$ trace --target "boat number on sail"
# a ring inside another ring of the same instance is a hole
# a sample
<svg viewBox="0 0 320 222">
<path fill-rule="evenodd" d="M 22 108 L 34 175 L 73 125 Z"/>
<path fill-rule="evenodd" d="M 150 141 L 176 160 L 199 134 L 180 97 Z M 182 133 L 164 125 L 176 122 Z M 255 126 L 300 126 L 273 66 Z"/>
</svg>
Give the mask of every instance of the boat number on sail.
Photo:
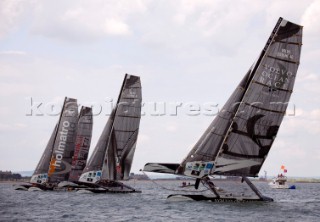
<svg viewBox="0 0 320 222">
<path fill-rule="evenodd" d="M 293 53 L 292 55 L 291 50 L 285 49 L 281 49 L 281 51 L 279 52 L 277 52 L 277 56 L 285 59 L 289 59 L 293 60 L 294 58 Z"/>
</svg>

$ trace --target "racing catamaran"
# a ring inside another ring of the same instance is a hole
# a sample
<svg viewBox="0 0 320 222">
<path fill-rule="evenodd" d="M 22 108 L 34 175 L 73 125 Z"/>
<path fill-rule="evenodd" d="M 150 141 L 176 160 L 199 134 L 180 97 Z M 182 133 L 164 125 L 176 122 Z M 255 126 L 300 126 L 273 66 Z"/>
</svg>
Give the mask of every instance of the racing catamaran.
<svg viewBox="0 0 320 222">
<path fill-rule="evenodd" d="M 29 184 L 20 185 L 14 189 L 23 190 L 29 189 L 32 190 L 53 190 L 60 182 L 69 180 L 70 171 L 74 175 L 79 167 L 80 163 L 79 161 L 73 161 L 77 155 L 78 160 L 86 161 L 91 139 L 92 129 L 92 113 L 91 108 L 83 107 L 82 108 L 78 117 L 78 107 L 76 99 L 68 98 L 66 96 L 63 106 L 58 123 L 57 123 L 39 162 L 32 176 Z M 76 138 L 79 138 L 79 144 L 80 142 L 80 137 L 83 138 L 84 143 L 80 145 L 76 144 Z M 74 151 L 78 149 L 78 154 Z"/>
<path fill-rule="evenodd" d="M 272 199 L 262 195 L 247 177 L 257 177 L 277 134 L 287 108 L 290 97 L 292 93 L 299 62 L 302 43 L 302 26 L 295 24 L 280 17 L 257 61 L 253 64 L 231 96 L 205 132 L 182 162 L 178 164 L 147 163 L 143 170 L 147 172 L 167 173 L 188 176 L 196 179 L 195 188 L 199 187 L 200 182 L 210 190 L 212 195 L 171 195 L 167 198 L 181 197 L 196 200 L 227 201 L 272 201 Z M 217 175 L 241 177 L 241 182 L 246 182 L 255 195 L 250 197 L 229 195 L 220 194 L 210 179 L 209 175 Z"/>
<path fill-rule="evenodd" d="M 103 131 L 91 156 L 78 182 L 79 183 L 91 188 L 82 189 L 83 190 L 100 193 L 111 192 L 118 192 L 122 193 L 135 192 L 140 192 L 131 187 L 118 181 L 128 179 L 133 159 L 137 141 L 141 114 L 141 102 L 142 98 L 140 77 L 126 74 L 120 92 L 117 103 L 110 116 Z"/>
</svg>

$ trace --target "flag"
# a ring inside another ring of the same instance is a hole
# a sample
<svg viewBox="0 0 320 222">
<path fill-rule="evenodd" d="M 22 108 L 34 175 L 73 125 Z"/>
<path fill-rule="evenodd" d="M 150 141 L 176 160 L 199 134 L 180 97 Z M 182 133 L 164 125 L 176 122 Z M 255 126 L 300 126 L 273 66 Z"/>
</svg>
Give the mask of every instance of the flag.
<svg viewBox="0 0 320 222">
<path fill-rule="evenodd" d="M 283 169 L 284 171 L 285 168 L 284 164 L 283 166 L 282 164 L 281 169 Z"/>
</svg>

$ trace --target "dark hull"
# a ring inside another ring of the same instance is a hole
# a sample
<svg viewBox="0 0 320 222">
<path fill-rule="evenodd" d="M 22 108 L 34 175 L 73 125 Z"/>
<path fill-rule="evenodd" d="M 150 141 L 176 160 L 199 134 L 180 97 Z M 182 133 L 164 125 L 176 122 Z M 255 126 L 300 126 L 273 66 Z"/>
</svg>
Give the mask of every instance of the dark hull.
<svg viewBox="0 0 320 222">
<path fill-rule="evenodd" d="M 271 198 L 266 197 L 259 199 L 261 198 L 239 197 L 214 197 L 202 195 L 194 195 L 176 194 L 172 194 L 174 195 L 170 195 L 166 198 L 173 200 L 173 199 L 178 200 L 187 200 L 202 201 L 221 202 L 247 202 L 266 201 L 270 202 L 274 200 Z"/>
<path fill-rule="evenodd" d="M 141 193 L 141 191 L 139 190 L 134 189 L 134 188 L 117 181 L 101 181 L 98 183 L 93 184 L 89 183 L 78 183 L 83 187 L 80 189 L 75 189 L 78 190 L 84 190 L 89 191 L 95 193 Z M 86 186 L 84 189 L 83 186 Z"/>
<path fill-rule="evenodd" d="M 85 188 L 81 190 L 84 190 L 89 191 L 93 193 L 124 193 L 122 194 L 129 193 L 141 193 L 141 191 L 135 190 L 117 190 L 107 189 L 91 188 Z M 78 190 L 80 190 L 79 188 Z"/>
</svg>

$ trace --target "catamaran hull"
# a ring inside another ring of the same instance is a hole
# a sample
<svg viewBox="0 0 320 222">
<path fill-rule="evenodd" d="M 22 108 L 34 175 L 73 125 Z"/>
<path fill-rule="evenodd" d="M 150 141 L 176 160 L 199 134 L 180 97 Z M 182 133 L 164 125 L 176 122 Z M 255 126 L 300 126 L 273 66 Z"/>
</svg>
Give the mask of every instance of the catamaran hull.
<svg viewBox="0 0 320 222">
<path fill-rule="evenodd" d="M 30 185 L 16 185 L 18 186 L 14 186 L 14 190 L 19 190 L 26 191 L 32 186 Z"/>
<path fill-rule="evenodd" d="M 266 197 L 260 199 L 256 198 L 244 197 L 214 197 L 202 195 L 194 195 L 176 194 L 172 194 L 174 195 L 170 195 L 166 198 L 169 200 L 176 201 L 190 200 L 197 201 L 202 201 L 221 202 L 250 202 L 263 201 L 272 202 L 273 200 L 272 198 Z"/>
<path fill-rule="evenodd" d="M 76 189 L 77 191 L 77 193 L 123 193 L 121 194 L 128 193 L 141 193 L 141 191 L 137 190 L 114 190 L 110 189 L 96 188 L 83 188 L 81 189 Z"/>
</svg>

